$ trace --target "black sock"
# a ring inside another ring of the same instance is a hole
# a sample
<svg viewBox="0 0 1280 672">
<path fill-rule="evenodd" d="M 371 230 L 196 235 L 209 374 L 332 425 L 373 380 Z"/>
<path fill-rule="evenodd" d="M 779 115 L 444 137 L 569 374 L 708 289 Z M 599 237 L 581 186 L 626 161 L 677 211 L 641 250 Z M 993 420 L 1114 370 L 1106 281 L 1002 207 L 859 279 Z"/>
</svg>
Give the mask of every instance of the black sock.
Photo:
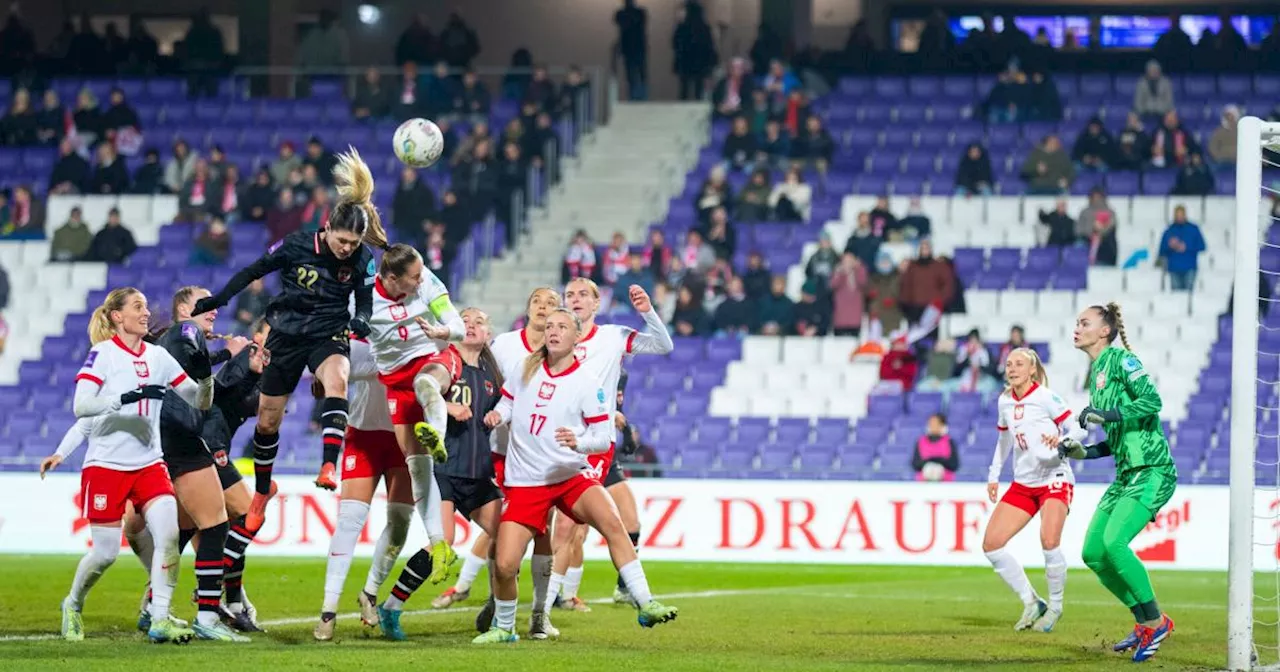
<svg viewBox="0 0 1280 672">
<path fill-rule="evenodd" d="M 1142 620 L 1145 621 L 1161 620 L 1162 615 L 1156 600 L 1153 600 L 1137 605 L 1142 611 Z"/>
<path fill-rule="evenodd" d="M 218 612 L 222 594 L 224 571 L 224 548 L 230 523 L 225 521 L 215 526 L 202 530 L 196 550 L 195 572 L 197 580 L 197 596 L 198 612 Z"/>
<path fill-rule="evenodd" d="M 336 464 L 341 452 L 348 420 L 348 402 L 346 398 L 334 397 L 326 397 L 321 402 L 321 415 L 323 462 L 327 464 Z"/>
<path fill-rule="evenodd" d="M 255 465 L 255 492 L 262 495 L 269 495 L 273 466 L 279 449 L 279 433 L 266 434 L 260 430 L 255 430 L 253 442 L 254 446 L 253 456 Z"/>
<path fill-rule="evenodd" d="M 1140 623 L 1145 621 L 1143 605 L 1139 604 L 1135 604 L 1129 608 L 1135 619 L 1135 622 Z"/>
<path fill-rule="evenodd" d="M 416 552 L 406 564 L 390 594 L 403 602 L 408 600 L 411 596 L 422 584 L 432 571 L 432 560 L 428 551 L 424 548 Z"/>
<path fill-rule="evenodd" d="M 248 547 L 252 542 L 256 532 L 248 530 L 245 526 L 245 516 L 240 516 L 230 523 L 229 529 L 225 537 L 225 547 L 222 554 L 224 570 L 223 585 L 226 595 L 226 600 L 228 604 L 241 602 L 242 576 L 245 562 L 244 555 Z"/>
<path fill-rule="evenodd" d="M 178 547 L 180 556 L 184 551 L 192 539 L 198 532 L 198 528 L 192 528 L 188 529 L 180 529 Z"/>
<path fill-rule="evenodd" d="M 628 535 L 634 547 L 638 552 L 639 548 L 640 531 L 638 530 L 633 532 L 629 532 Z M 617 577 L 617 581 L 616 585 L 619 590 L 626 591 L 627 589 L 625 582 L 619 573 Z"/>
</svg>

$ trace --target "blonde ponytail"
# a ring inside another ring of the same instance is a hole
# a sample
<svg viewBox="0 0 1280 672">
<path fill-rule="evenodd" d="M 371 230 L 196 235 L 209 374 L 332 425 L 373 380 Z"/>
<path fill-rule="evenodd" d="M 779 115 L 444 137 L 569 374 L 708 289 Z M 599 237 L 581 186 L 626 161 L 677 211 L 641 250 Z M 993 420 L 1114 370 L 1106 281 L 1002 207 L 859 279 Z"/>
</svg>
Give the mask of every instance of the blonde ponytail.
<svg viewBox="0 0 1280 672">
<path fill-rule="evenodd" d="M 140 294 L 139 290 L 132 287 L 123 287 L 111 291 L 100 305 L 92 313 L 88 329 L 88 334 L 93 345 L 109 340 L 116 335 L 116 329 L 111 320 L 110 313 L 124 308 L 129 298 L 135 294 Z"/>
<path fill-rule="evenodd" d="M 1106 306 L 1112 317 L 1114 331 L 1118 336 L 1125 350 L 1132 352 L 1133 350 L 1129 343 L 1121 312 L 1121 306 L 1116 302 L 1109 302 Z"/>
<path fill-rule="evenodd" d="M 522 382 L 527 385 L 536 371 L 547 360 L 549 353 L 546 345 L 544 344 L 525 358 L 522 371 Z"/>
<path fill-rule="evenodd" d="M 348 152 L 339 154 L 333 172 L 338 199 L 330 219 L 330 226 L 343 230 L 349 230 L 362 236 L 364 241 L 377 248 L 385 249 L 389 243 L 378 212 L 372 201 L 374 186 L 372 173 L 355 148 L 349 146 Z"/>
<path fill-rule="evenodd" d="M 1027 358 L 1032 365 L 1033 369 L 1031 376 L 1032 381 L 1044 387 L 1048 387 L 1049 383 L 1046 370 L 1038 354 L 1034 349 L 1027 347 L 1019 347 L 1010 351 L 1005 360 L 1015 355 L 1020 355 Z M 1004 393 L 1008 393 L 1012 390 L 1012 385 L 1006 385 Z"/>
</svg>

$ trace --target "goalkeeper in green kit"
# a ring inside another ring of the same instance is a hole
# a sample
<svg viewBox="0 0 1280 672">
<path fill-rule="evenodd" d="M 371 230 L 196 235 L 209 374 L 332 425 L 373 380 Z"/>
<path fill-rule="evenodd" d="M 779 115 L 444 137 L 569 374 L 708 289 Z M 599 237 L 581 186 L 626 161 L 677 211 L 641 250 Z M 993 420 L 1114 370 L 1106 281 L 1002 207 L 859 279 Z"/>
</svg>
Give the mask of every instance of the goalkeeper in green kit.
<svg viewBox="0 0 1280 672">
<path fill-rule="evenodd" d="M 1090 356 L 1091 364 L 1088 385 L 1090 404 L 1078 415 L 1081 426 L 1102 425 L 1107 439 L 1095 445 L 1086 446 L 1066 437 L 1058 444 L 1061 455 L 1075 459 L 1093 459 L 1114 456 L 1117 476 L 1102 497 L 1087 530 L 1082 553 L 1083 560 L 1105 586 L 1132 612 L 1136 621 L 1132 634 L 1113 646 L 1115 651 L 1134 650 L 1133 662 L 1143 662 L 1153 657 L 1174 629 L 1174 622 L 1159 609 L 1146 569 L 1128 545 L 1170 499 L 1177 485 L 1177 472 L 1158 415 L 1163 405 L 1160 396 L 1138 358 L 1130 351 L 1118 304 L 1113 302 L 1103 306 L 1092 306 L 1078 316 L 1074 333 L 1074 345 Z M 1111 345 L 1118 336 L 1124 349 Z"/>
</svg>

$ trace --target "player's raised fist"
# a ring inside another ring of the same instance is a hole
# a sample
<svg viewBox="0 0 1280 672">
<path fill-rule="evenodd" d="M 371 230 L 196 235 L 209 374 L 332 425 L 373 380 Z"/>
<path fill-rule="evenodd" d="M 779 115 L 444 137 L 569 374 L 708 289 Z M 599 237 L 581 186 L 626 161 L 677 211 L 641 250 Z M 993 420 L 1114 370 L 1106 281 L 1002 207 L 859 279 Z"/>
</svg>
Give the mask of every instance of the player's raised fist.
<svg viewBox="0 0 1280 672">
<path fill-rule="evenodd" d="M 631 285 L 629 288 L 629 297 L 633 307 L 638 313 L 646 313 L 652 310 L 652 306 L 650 298 L 648 294 L 643 288 L 638 285 Z"/>
</svg>

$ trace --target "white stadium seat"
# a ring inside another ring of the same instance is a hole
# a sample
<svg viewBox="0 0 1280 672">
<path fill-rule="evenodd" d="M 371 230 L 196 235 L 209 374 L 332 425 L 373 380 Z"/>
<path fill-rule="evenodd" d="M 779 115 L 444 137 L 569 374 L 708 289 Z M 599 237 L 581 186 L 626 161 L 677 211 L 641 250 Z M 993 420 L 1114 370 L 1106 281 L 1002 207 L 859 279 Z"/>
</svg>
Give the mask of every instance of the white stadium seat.
<svg viewBox="0 0 1280 672">
<path fill-rule="evenodd" d="M 1004 200 L 992 198 L 985 199 L 979 198 L 954 198 L 951 205 L 951 222 L 954 227 L 967 229 L 980 228 L 986 221 L 986 205 L 988 201 Z"/>
<path fill-rule="evenodd" d="M 755 364 L 771 365 L 780 362 L 782 338 L 773 336 L 748 336 L 742 342 L 742 361 Z"/>
<path fill-rule="evenodd" d="M 1124 288 L 1126 294 L 1141 297 L 1165 293 L 1164 286 L 1165 282 L 1164 273 L 1156 269 L 1133 269 L 1124 272 Z"/>
<path fill-rule="evenodd" d="M 818 363 L 820 359 L 820 342 L 816 339 L 784 339 L 782 345 L 782 361 L 790 367 L 794 365 L 805 366 Z"/>
<path fill-rule="evenodd" d="M 1001 316 L 1012 315 L 1025 315 L 1029 320 L 1038 314 L 1036 292 L 1032 291 L 1021 291 L 1011 290 L 1000 293 L 998 313 L 993 313 Z"/>
<path fill-rule="evenodd" d="M 830 336 L 819 340 L 820 348 L 819 361 L 826 365 L 844 366 L 848 363 L 850 355 L 855 351 L 859 343 L 859 339 L 855 337 Z"/>
</svg>

